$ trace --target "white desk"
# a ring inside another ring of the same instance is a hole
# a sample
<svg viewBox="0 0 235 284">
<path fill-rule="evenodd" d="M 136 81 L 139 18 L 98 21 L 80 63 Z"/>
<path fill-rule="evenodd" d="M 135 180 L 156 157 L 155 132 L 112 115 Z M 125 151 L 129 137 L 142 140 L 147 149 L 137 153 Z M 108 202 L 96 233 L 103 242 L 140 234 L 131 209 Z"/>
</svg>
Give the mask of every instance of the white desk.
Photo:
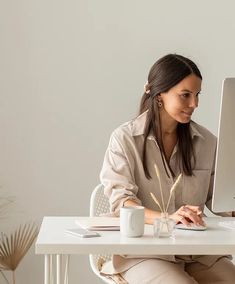
<svg viewBox="0 0 235 284">
<path fill-rule="evenodd" d="M 143 237 L 139 238 L 128 238 L 121 236 L 119 231 L 100 231 L 101 237 L 83 239 L 75 236 L 64 233 L 66 229 L 76 227 L 75 221 L 77 217 L 44 217 L 36 243 L 36 254 L 41 254 L 45 255 L 45 275 L 44 284 L 54 283 L 50 276 L 52 269 L 52 255 L 56 256 L 56 284 L 62 283 L 60 274 L 61 264 L 61 255 L 82 254 L 119 254 L 158 255 L 156 254 L 173 255 L 175 254 L 180 255 L 202 255 L 235 254 L 235 230 L 226 229 L 218 226 L 218 222 L 221 218 L 220 217 L 212 218 L 205 218 L 208 228 L 206 231 L 197 231 L 175 230 L 175 239 L 167 238 L 153 238 L 153 231 L 151 225 L 145 225 L 145 232 Z"/>
</svg>

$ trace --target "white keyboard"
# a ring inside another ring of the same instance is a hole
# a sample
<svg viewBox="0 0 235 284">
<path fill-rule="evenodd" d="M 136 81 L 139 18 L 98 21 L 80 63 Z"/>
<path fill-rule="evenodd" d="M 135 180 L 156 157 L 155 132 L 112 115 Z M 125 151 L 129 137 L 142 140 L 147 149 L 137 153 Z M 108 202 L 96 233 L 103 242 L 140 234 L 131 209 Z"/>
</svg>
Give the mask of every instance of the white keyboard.
<svg viewBox="0 0 235 284">
<path fill-rule="evenodd" d="M 219 226 L 231 229 L 234 229 L 235 231 L 235 221 L 220 221 L 219 224 Z"/>
<path fill-rule="evenodd" d="M 195 223 L 190 223 L 190 226 L 187 226 L 181 223 L 180 224 L 176 224 L 175 227 L 177 229 L 187 230 L 202 231 L 206 230 L 208 228 L 205 226 L 199 225 L 193 224 Z"/>
</svg>

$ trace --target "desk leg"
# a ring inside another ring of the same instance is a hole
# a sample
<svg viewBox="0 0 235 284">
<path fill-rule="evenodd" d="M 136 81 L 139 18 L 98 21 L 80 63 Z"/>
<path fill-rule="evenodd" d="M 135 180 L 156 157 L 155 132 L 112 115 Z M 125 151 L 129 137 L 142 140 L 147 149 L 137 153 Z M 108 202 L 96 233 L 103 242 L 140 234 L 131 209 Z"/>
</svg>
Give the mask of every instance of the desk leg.
<svg viewBox="0 0 235 284">
<path fill-rule="evenodd" d="M 62 284 L 62 255 L 56 255 L 56 266 L 54 266 L 55 264 L 55 262 L 53 260 L 53 255 L 50 255 L 48 254 L 44 256 L 44 284 L 53 284 L 54 282 L 54 272 L 56 273 L 56 284 Z M 64 268 L 64 284 L 68 284 L 69 282 L 68 278 L 69 262 L 69 255 L 65 255 L 65 264 L 63 268 Z M 57 270 L 55 271 L 54 271 L 53 266 Z"/>
<path fill-rule="evenodd" d="M 56 284 L 61 284 L 61 266 L 62 256 L 60 255 L 56 255 L 56 282 L 57 280 Z"/>
<path fill-rule="evenodd" d="M 45 255 L 44 258 L 44 284 L 50 284 L 50 274 L 51 270 L 50 263 L 50 255 Z"/>
<path fill-rule="evenodd" d="M 69 266 L 69 255 L 65 255 L 65 264 L 64 279 L 64 284 L 69 284 L 68 274 Z"/>
</svg>

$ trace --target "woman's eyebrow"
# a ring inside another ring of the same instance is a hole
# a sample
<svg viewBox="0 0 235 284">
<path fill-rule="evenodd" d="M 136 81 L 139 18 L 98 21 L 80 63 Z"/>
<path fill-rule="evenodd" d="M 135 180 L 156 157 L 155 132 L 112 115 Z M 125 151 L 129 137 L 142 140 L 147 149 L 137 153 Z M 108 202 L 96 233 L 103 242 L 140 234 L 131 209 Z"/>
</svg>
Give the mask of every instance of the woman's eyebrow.
<svg viewBox="0 0 235 284">
<path fill-rule="evenodd" d="M 182 89 L 181 92 L 187 92 L 191 93 L 193 92 L 187 89 Z"/>
<path fill-rule="evenodd" d="M 187 89 L 182 89 L 181 92 L 186 92 L 193 93 L 193 92 Z M 202 91 L 200 90 L 196 93 L 198 94 Z"/>
</svg>

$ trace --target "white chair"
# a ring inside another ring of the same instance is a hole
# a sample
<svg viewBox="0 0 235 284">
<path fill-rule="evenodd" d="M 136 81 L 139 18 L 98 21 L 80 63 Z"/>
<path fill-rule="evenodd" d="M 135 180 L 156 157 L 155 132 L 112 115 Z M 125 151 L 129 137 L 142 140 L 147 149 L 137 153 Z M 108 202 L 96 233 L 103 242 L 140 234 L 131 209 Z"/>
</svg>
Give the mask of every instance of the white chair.
<svg viewBox="0 0 235 284">
<path fill-rule="evenodd" d="M 108 213 L 109 211 L 109 203 L 108 199 L 104 194 L 104 189 L 102 184 L 99 184 L 93 191 L 90 200 L 90 215 L 91 217 L 96 216 L 98 216 L 103 213 Z M 103 254 L 96 255 L 90 254 L 92 255 L 89 255 L 90 264 L 93 271 L 96 275 L 106 283 L 110 284 L 114 284 L 114 281 L 101 276 L 99 272 L 102 266 L 102 264 L 111 259 L 111 255 Z"/>
</svg>

